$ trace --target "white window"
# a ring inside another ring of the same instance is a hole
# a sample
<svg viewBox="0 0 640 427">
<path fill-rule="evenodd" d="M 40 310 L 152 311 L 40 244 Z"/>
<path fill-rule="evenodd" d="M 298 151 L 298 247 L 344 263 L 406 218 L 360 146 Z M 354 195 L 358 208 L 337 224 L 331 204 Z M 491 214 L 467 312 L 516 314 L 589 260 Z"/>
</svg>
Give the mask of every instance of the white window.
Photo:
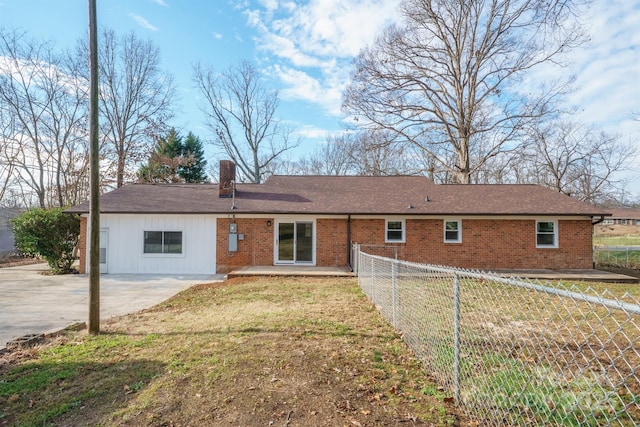
<svg viewBox="0 0 640 427">
<path fill-rule="evenodd" d="M 405 243 L 405 220 L 386 220 L 385 242 Z"/>
<path fill-rule="evenodd" d="M 146 254 L 182 254 L 182 231 L 144 231 L 144 239 L 143 252 Z"/>
<path fill-rule="evenodd" d="M 444 220 L 444 243 L 458 243 L 462 242 L 461 229 L 461 220 Z"/>
<path fill-rule="evenodd" d="M 557 221 L 536 221 L 536 247 L 541 248 L 558 248 L 558 238 L 557 234 L 558 230 Z"/>
<path fill-rule="evenodd" d="M 604 221 L 603 219 L 603 224 L 609 225 L 614 224 L 615 224 L 615 221 L 612 219 L 605 219 Z"/>
</svg>

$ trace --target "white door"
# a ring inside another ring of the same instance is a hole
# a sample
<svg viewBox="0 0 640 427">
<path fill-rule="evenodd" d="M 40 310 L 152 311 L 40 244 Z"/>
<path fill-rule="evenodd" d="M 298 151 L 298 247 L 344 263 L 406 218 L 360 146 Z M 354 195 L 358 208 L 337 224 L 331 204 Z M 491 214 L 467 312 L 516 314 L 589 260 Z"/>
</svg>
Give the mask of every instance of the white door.
<svg viewBox="0 0 640 427">
<path fill-rule="evenodd" d="M 99 270 L 102 275 L 108 272 L 108 229 L 102 228 L 100 229 L 99 246 Z"/>
</svg>

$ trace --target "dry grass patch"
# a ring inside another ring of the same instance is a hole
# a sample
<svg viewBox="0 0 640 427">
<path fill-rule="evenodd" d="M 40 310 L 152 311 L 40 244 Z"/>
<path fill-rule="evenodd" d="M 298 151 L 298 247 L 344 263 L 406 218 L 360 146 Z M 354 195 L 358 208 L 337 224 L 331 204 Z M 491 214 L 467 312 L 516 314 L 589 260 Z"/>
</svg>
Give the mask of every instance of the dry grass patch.
<svg viewBox="0 0 640 427">
<path fill-rule="evenodd" d="M 203 285 L 193 288 L 154 308 L 112 320 L 103 327 L 104 333 L 97 336 L 78 334 L 21 355 L 6 355 L 0 365 L 0 425 L 201 425 L 285 426 L 464 425 L 448 401 L 426 377 L 423 370 L 404 343 L 360 292 L 355 279 L 261 278 L 257 279 L 235 279 L 222 284 Z"/>
</svg>

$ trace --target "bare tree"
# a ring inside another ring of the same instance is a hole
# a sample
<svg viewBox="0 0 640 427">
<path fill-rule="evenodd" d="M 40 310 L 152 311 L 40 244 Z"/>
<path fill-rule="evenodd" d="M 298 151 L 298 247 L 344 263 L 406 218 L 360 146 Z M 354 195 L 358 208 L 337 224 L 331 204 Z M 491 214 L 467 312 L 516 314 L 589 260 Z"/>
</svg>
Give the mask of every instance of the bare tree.
<svg viewBox="0 0 640 427">
<path fill-rule="evenodd" d="M 417 174 L 419 170 L 414 161 L 412 153 L 407 149 L 406 145 L 395 141 L 395 134 L 383 129 L 369 130 L 352 135 L 349 153 L 351 160 L 352 168 L 357 175 L 371 175 L 375 176 L 392 175 L 406 175 Z"/>
<path fill-rule="evenodd" d="M 0 108 L 0 207 L 5 201 L 5 195 L 11 188 L 12 181 L 14 177 L 14 169 L 16 165 L 16 161 L 12 143 L 14 132 L 13 127 L 14 121 L 10 118 L 6 109 Z"/>
<path fill-rule="evenodd" d="M 61 207 L 71 204 L 76 204 L 84 200 L 88 194 L 88 159 L 87 130 L 88 108 L 88 83 L 84 78 L 86 63 L 86 57 L 68 53 L 61 57 L 59 65 L 49 73 L 50 78 L 45 85 L 45 91 L 50 94 L 50 104 L 46 115 L 41 122 L 52 146 L 51 185 L 51 195 L 57 199 L 57 205 Z"/>
<path fill-rule="evenodd" d="M 405 20 L 402 27 L 390 27 L 371 48 L 364 50 L 356 60 L 352 81 L 346 91 L 343 105 L 346 112 L 353 115 L 360 125 L 380 127 L 396 132 L 399 139 L 412 144 L 422 156 L 429 157 L 459 183 L 471 183 L 471 177 L 486 162 L 503 151 L 514 149 L 523 130 L 553 111 L 554 100 L 568 88 L 568 81 L 550 82 L 533 87 L 527 77 L 541 65 L 560 62 L 563 53 L 585 40 L 575 20 L 575 10 L 583 0 L 487 0 L 452 1 L 448 0 L 405 0 L 400 7 Z"/>
<path fill-rule="evenodd" d="M 600 132 L 576 122 L 555 121 L 542 128 L 535 129 L 529 147 L 527 160 L 520 167 L 527 168 L 535 178 L 535 182 L 590 203 L 598 203 L 609 199 L 617 193 L 622 192 L 625 181 L 619 177 L 618 173 L 623 171 L 636 159 L 637 151 L 633 144 L 622 142 L 619 137 Z"/>
<path fill-rule="evenodd" d="M 82 77 L 79 58 L 57 54 L 52 43 L 28 39 L 24 33 L 13 31 L 0 31 L 0 115 L 3 143 L 3 158 L 0 162 L 5 164 L 5 169 L 13 176 L 4 176 L 5 183 L 20 186 L 25 205 L 32 205 L 31 195 L 35 195 L 35 203 L 41 207 L 61 206 L 79 201 L 69 191 L 70 187 L 76 189 L 83 176 L 77 172 L 85 170 L 82 163 L 86 153 L 84 142 L 86 113 L 86 82 Z"/>
<path fill-rule="evenodd" d="M 288 156 L 281 156 L 270 163 L 264 170 L 263 176 L 266 177 L 273 175 L 309 175 L 309 173 L 305 157 L 295 160 Z"/>
<path fill-rule="evenodd" d="M 311 175 L 353 175 L 350 139 L 345 135 L 328 136 L 325 142 L 319 145 L 314 152 L 302 158 L 300 162 L 300 166 L 304 174 Z"/>
<path fill-rule="evenodd" d="M 140 40 L 133 32 L 119 38 L 112 30 L 105 29 L 100 40 L 99 64 L 100 78 L 100 109 L 103 120 L 102 133 L 106 139 L 104 155 L 108 161 L 109 171 L 115 178 L 116 186 L 121 187 L 127 179 L 135 179 L 135 166 L 149 155 L 156 136 L 166 132 L 166 124 L 173 115 L 172 105 L 175 95 L 175 88 L 172 76 L 161 70 L 159 49 L 149 41 Z"/>
<path fill-rule="evenodd" d="M 27 39 L 25 34 L 15 31 L 1 31 L 0 36 L 0 106 L 3 110 L 2 118 L 9 121 L 4 128 L 10 131 L 5 135 L 7 152 L 6 157 L 12 158 L 19 180 L 30 188 L 35 193 L 39 207 L 46 207 L 46 175 L 50 152 L 47 142 L 40 135 L 42 129 L 39 123 L 50 102 L 49 96 L 38 83 L 43 79 L 47 79 L 47 64 L 53 63 L 51 44 Z"/>
<path fill-rule="evenodd" d="M 340 135 L 327 137 L 326 142 L 318 147 L 316 151 L 307 156 L 302 158 L 299 165 L 302 173 L 320 175 L 389 175 L 418 174 L 421 170 L 405 146 L 393 143 L 394 134 L 383 130 L 367 130 L 354 133 L 345 133 Z"/>
<path fill-rule="evenodd" d="M 237 66 L 229 68 L 226 72 L 217 73 L 210 67 L 206 68 L 199 64 L 194 67 L 194 81 L 204 97 L 201 109 L 207 117 L 207 125 L 213 133 L 213 145 L 228 155 L 237 165 L 242 176 L 250 182 L 260 183 L 270 170 L 269 165 L 285 152 L 297 146 L 297 142 L 291 142 L 291 132 L 282 125 L 275 115 L 279 101 L 277 92 L 267 90 L 261 83 L 258 70 L 248 62 L 244 61 Z"/>
</svg>

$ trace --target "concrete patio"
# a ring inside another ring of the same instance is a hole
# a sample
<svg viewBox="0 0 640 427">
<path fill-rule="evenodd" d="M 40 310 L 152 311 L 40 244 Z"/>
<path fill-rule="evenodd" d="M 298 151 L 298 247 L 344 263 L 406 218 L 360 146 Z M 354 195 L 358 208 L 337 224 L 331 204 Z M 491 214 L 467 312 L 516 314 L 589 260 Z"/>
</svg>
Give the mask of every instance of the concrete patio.
<svg viewBox="0 0 640 427">
<path fill-rule="evenodd" d="M 300 276 L 333 277 L 355 277 L 354 273 L 347 267 L 322 267 L 312 266 L 290 265 L 279 265 L 275 266 L 254 266 L 242 267 L 234 270 L 227 274 L 227 278 L 250 276 Z"/>
<path fill-rule="evenodd" d="M 617 283 L 638 283 L 639 279 L 635 277 L 594 269 L 518 269 L 516 270 L 498 270 L 492 272 L 504 277 L 508 277 L 544 280 L 551 281 L 565 281 L 574 282 L 583 281 Z M 323 277 L 355 277 L 354 273 L 347 267 L 326 267 L 291 265 L 257 266 L 242 267 L 234 270 L 227 274 L 227 278 L 253 276 L 300 276 Z"/>
</svg>

